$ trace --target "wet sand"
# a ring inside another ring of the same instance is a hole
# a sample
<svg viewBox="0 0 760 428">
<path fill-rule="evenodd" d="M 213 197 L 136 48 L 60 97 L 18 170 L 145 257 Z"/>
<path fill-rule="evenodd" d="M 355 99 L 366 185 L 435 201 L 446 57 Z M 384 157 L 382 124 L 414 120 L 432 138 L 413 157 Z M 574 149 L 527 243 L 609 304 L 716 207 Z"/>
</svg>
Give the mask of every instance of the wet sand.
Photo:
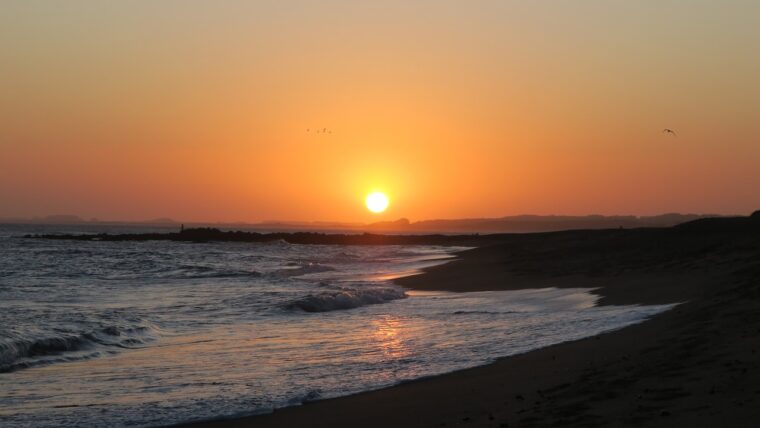
<svg viewBox="0 0 760 428">
<path fill-rule="evenodd" d="M 504 236 L 500 242 L 461 253 L 458 260 L 397 281 L 406 287 L 423 290 L 475 291 L 546 287 L 596 287 L 602 304 L 649 304 L 684 302 L 679 306 L 644 323 L 613 332 L 497 360 L 490 365 L 411 382 L 385 389 L 283 409 L 267 415 L 187 425 L 195 427 L 441 427 L 464 426 L 507 427 L 558 426 L 631 426 L 754 427 L 760 420 L 760 219 L 703 222 L 670 229 L 580 231 Z"/>
</svg>

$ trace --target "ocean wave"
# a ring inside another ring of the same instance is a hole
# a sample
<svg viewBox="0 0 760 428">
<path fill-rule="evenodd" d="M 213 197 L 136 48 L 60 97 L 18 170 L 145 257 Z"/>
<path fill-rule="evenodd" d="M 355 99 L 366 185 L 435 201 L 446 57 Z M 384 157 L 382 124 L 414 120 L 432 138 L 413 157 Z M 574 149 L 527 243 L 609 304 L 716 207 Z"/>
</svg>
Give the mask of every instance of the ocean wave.
<svg viewBox="0 0 760 428">
<path fill-rule="evenodd" d="M 458 310 L 454 312 L 453 311 L 453 315 L 500 315 L 518 313 L 520 312 L 515 311 L 497 311 L 475 310 Z"/>
<path fill-rule="evenodd" d="M 19 335 L 12 335 L 8 337 L 0 337 L 0 373 L 14 371 L 19 369 L 58 362 L 75 360 L 96 357 L 102 354 L 101 350 L 111 353 L 119 349 L 130 349 L 139 347 L 155 339 L 157 335 L 156 329 L 146 325 L 127 327 L 107 326 L 79 333 L 61 333 L 38 337 L 23 337 Z"/>
<path fill-rule="evenodd" d="M 341 287 L 337 290 L 310 295 L 300 299 L 291 302 L 284 306 L 288 309 L 300 310 L 306 312 L 325 312 L 339 310 L 350 309 L 367 305 L 385 303 L 394 300 L 406 298 L 408 296 L 403 289 L 399 287 L 385 286 L 381 287 L 375 286 L 360 286 L 356 287 Z"/>
<path fill-rule="evenodd" d="M 190 265 L 185 265 L 167 272 L 157 274 L 158 278 L 167 278 L 172 279 L 177 278 L 182 279 L 205 278 L 225 278 L 248 277 L 256 277 L 261 276 L 260 272 L 253 270 L 248 271 L 244 270 L 239 270 L 221 269 L 214 267 Z"/>
<path fill-rule="evenodd" d="M 266 241 L 260 244 L 262 244 L 266 246 L 275 247 L 279 247 L 286 248 L 293 247 L 293 244 L 290 243 L 283 239 L 276 239 L 278 240 Z"/>
<path fill-rule="evenodd" d="M 293 267 L 277 270 L 271 273 L 273 276 L 280 277 L 295 277 L 309 274 L 333 271 L 336 269 L 328 266 L 316 263 L 297 264 L 293 263 L 288 265 Z"/>
</svg>

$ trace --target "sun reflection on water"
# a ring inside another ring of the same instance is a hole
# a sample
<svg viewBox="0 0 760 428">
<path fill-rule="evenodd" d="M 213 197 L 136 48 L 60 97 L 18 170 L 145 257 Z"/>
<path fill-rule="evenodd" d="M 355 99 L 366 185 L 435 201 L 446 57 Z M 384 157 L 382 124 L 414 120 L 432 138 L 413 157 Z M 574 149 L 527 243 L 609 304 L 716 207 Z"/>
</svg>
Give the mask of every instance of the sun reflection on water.
<svg viewBox="0 0 760 428">
<path fill-rule="evenodd" d="M 406 345 L 404 338 L 403 329 L 404 326 L 401 318 L 391 315 L 386 315 L 378 319 L 373 320 L 372 323 L 375 328 L 373 336 L 377 345 L 380 350 L 386 357 L 396 359 L 402 358 L 408 356 L 411 351 Z"/>
</svg>

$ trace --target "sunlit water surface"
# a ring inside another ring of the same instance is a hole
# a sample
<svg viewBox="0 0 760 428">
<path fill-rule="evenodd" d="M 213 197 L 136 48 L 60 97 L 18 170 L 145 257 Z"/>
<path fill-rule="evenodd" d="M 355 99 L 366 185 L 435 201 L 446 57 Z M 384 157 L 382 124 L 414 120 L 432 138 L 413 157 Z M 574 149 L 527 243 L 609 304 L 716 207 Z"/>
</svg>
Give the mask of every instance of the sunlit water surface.
<svg viewBox="0 0 760 428">
<path fill-rule="evenodd" d="M 81 242 L 22 239 L 24 233 L 46 231 L 38 227 L 0 226 L 0 426 L 153 426 L 195 420 L 261 413 L 280 407 L 392 385 L 404 381 L 484 364 L 496 358 L 616 329 L 644 320 L 670 306 L 595 306 L 596 297 L 586 289 L 556 289 L 469 293 L 415 292 L 392 285 L 389 280 L 444 261 L 461 248 L 418 246 L 301 246 L 280 242 L 268 244 L 228 243 L 193 244 L 170 242 Z"/>
</svg>

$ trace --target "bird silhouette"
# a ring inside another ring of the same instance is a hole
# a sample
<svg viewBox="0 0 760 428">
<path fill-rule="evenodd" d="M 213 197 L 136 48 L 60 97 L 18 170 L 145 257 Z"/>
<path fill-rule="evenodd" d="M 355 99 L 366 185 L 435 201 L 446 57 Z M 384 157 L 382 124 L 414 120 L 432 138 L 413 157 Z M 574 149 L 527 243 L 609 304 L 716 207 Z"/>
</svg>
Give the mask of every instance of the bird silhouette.
<svg viewBox="0 0 760 428">
<path fill-rule="evenodd" d="M 317 134 L 332 134 L 332 130 L 325 127 L 321 128 L 315 128 L 315 131 L 313 131 Z M 307 128 L 306 131 L 307 132 L 311 132 L 311 128 Z"/>
<path fill-rule="evenodd" d="M 677 136 L 676 132 L 671 129 L 666 128 L 661 132 L 668 134 L 670 134 L 676 137 L 678 137 Z"/>
</svg>

